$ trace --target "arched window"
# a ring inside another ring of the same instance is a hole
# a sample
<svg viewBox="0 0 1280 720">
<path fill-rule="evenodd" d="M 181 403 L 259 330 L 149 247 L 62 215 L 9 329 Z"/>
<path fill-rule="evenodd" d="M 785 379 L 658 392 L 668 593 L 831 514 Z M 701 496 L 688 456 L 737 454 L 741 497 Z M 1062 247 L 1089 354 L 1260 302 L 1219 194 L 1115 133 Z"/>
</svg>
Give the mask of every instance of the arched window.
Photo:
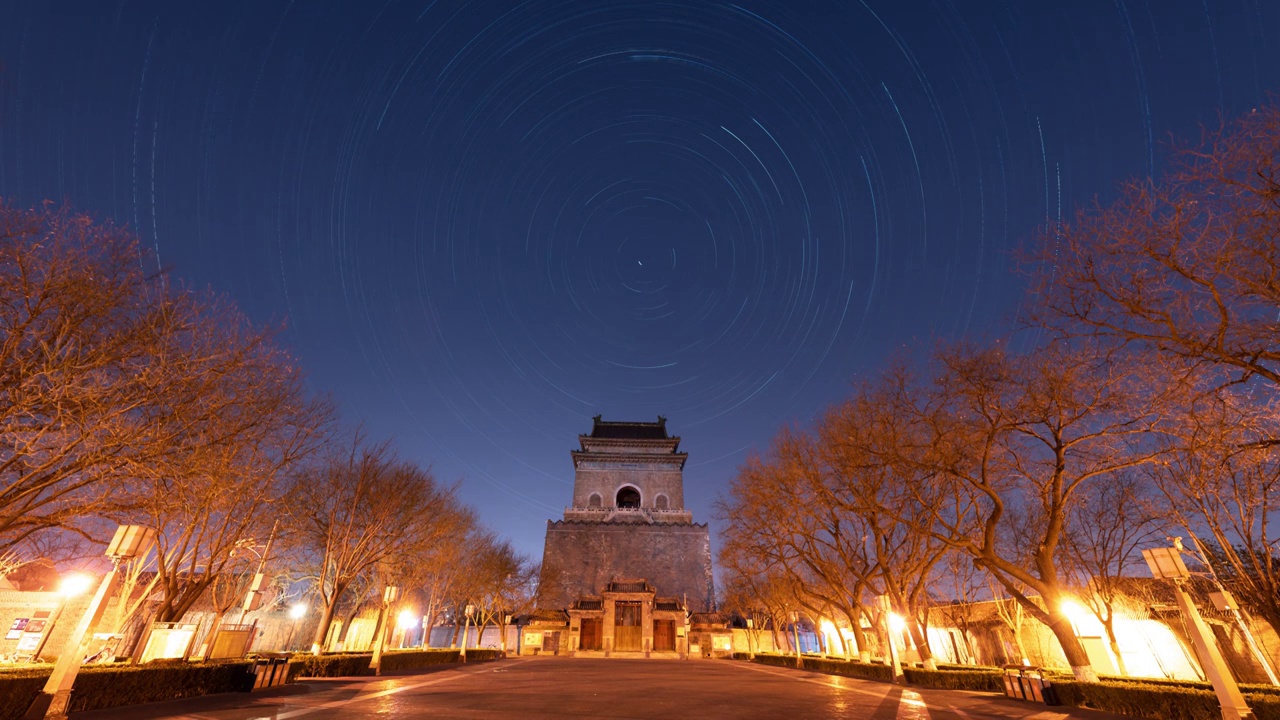
<svg viewBox="0 0 1280 720">
<path fill-rule="evenodd" d="M 656 497 L 654 507 L 658 510 L 667 510 L 669 506 L 668 499 L 666 495 L 660 494 Z"/>
<path fill-rule="evenodd" d="M 636 488 L 629 486 L 625 486 L 617 491 L 615 507 L 622 508 L 640 508 L 641 504 L 641 496 L 639 492 Z"/>
<path fill-rule="evenodd" d="M 602 500 L 601 496 L 597 493 L 592 493 L 589 498 L 588 503 L 588 508 L 601 508 L 602 504 Z"/>
</svg>

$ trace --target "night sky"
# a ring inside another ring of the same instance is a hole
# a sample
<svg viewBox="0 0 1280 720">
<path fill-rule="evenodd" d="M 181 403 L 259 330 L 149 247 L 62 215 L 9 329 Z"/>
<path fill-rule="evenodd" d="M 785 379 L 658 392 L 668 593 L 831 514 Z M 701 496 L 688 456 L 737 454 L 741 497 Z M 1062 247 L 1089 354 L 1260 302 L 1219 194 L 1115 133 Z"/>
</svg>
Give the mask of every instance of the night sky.
<svg viewBox="0 0 1280 720">
<path fill-rule="evenodd" d="M 2 2 L 0 16 L 0 195 L 27 206 L 48 198 L 130 226 L 179 279 L 230 294 L 255 321 L 286 323 L 282 339 L 302 360 L 315 391 L 333 396 L 347 420 L 462 486 L 462 497 L 523 551 L 540 557 L 544 523 L 569 503 L 573 472 L 568 452 L 597 412 L 612 420 L 666 418 L 690 455 L 685 475 L 687 503 L 702 521 L 738 464 L 785 423 L 806 421 L 900 348 L 926 346 L 933 338 L 998 335 L 1018 314 L 1022 280 L 1011 271 L 1010 251 L 1094 196 L 1110 198 L 1118 181 L 1159 168 L 1170 134 L 1193 138 L 1199 127 L 1255 108 L 1280 88 L 1280 3 L 1274 0 L 942 2 L 573 1 L 495 2 Z"/>
</svg>

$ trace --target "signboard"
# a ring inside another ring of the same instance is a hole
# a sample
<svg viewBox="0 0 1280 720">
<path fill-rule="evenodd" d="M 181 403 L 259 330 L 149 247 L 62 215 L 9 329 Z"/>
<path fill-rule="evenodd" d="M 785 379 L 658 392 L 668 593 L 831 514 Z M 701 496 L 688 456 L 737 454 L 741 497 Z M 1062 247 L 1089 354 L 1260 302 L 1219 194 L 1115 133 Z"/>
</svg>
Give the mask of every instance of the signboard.
<svg viewBox="0 0 1280 720">
<path fill-rule="evenodd" d="M 24 629 L 24 633 L 31 633 L 38 634 L 42 633 L 48 623 L 48 619 L 36 618 L 28 621 Z"/>
<path fill-rule="evenodd" d="M 13 622 L 5 637 L 6 640 L 15 640 L 20 638 L 24 629 L 29 622 L 29 618 L 16 618 Z"/>
<path fill-rule="evenodd" d="M 170 623 L 155 623 L 152 629 L 139 662 L 144 663 L 158 659 L 181 658 L 185 656 L 198 628 L 198 624 Z"/>
<path fill-rule="evenodd" d="M 525 645 L 532 646 L 541 646 L 542 642 L 542 633 L 534 632 L 525 633 L 524 640 Z"/>
<path fill-rule="evenodd" d="M 20 653 L 27 653 L 34 652 L 39 645 L 42 636 L 41 633 L 24 633 L 18 643 L 16 650 Z"/>
</svg>

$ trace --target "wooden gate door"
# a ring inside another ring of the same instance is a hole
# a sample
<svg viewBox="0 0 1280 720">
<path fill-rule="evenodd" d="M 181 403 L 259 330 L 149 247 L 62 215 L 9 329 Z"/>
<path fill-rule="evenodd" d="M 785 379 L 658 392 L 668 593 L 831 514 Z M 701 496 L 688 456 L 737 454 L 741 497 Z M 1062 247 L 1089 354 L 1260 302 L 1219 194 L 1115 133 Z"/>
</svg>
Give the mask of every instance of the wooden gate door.
<svg viewBox="0 0 1280 720">
<path fill-rule="evenodd" d="M 674 620 L 655 620 L 653 623 L 653 650 L 657 652 L 675 652 L 675 627 Z"/>
<path fill-rule="evenodd" d="M 642 607 L 640 602 L 615 602 L 615 616 L 614 649 L 618 651 L 640 651 L 642 647 Z"/>
<path fill-rule="evenodd" d="M 583 618 L 581 621 L 581 650 L 600 650 L 602 646 L 602 621 L 598 618 Z"/>
</svg>

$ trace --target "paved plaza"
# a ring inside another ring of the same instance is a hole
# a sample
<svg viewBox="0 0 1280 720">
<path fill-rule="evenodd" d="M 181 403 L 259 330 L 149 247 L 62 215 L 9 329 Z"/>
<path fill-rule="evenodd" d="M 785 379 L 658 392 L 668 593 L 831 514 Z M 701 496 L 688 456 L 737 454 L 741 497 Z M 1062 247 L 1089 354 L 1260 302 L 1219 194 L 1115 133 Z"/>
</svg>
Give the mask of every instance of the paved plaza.
<svg viewBox="0 0 1280 720">
<path fill-rule="evenodd" d="M 157 720 L 164 718 L 202 720 L 247 720 L 255 718 L 320 720 L 363 717 L 446 718 L 699 718 L 854 718 L 876 720 L 963 720 L 969 718 L 1029 718 L 1040 720 L 1072 718 L 1104 720 L 1118 716 L 1077 709 L 1052 708 L 978 693 L 901 688 L 881 683 L 730 661 L 517 658 L 390 677 L 310 680 L 254 694 L 230 694 L 126 708 L 73 714 L 74 720 Z"/>
</svg>

